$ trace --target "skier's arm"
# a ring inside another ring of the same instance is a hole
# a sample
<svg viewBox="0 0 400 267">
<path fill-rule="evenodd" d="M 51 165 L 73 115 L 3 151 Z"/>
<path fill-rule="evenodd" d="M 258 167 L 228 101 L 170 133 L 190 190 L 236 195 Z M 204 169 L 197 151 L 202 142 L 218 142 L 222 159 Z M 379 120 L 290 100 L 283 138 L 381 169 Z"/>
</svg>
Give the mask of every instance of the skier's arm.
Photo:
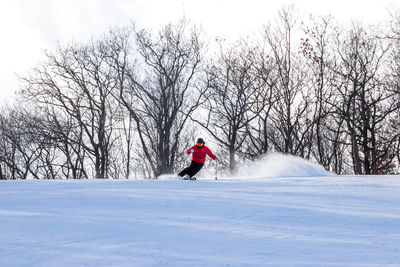
<svg viewBox="0 0 400 267">
<path fill-rule="evenodd" d="M 188 154 L 192 153 L 194 148 L 196 147 L 194 146 L 192 147 L 187 150 L 186 149 L 186 154 Z"/>
<path fill-rule="evenodd" d="M 216 159 L 216 157 L 207 146 L 206 154 L 207 152 L 208 156 L 214 160 Z"/>
</svg>

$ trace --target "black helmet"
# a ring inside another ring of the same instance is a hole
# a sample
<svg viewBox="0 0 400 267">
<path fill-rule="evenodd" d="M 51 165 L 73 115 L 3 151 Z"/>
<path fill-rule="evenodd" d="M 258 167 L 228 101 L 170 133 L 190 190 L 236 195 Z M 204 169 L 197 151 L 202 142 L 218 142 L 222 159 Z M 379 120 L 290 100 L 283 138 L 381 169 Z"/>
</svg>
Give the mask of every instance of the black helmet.
<svg viewBox="0 0 400 267">
<path fill-rule="evenodd" d="M 205 143 L 203 139 L 201 138 L 199 138 L 196 143 L 196 145 L 200 147 L 204 146 Z"/>
</svg>

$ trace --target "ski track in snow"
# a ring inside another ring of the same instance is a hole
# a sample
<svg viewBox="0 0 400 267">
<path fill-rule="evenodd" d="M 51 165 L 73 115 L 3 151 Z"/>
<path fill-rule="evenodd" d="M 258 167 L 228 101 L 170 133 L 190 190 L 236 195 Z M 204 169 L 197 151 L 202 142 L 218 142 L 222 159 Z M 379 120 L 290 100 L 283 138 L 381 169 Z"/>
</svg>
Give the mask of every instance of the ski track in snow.
<svg viewBox="0 0 400 267">
<path fill-rule="evenodd" d="M 338 176 L 330 175 L 321 177 L 290 177 L 242 179 L 238 177 L 215 181 L 211 180 L 186 181 L 174 180 L 124 180 L 0 181 L 0 266 L 228 266 L 400 266 L 400 176 Z"/>
</svg>

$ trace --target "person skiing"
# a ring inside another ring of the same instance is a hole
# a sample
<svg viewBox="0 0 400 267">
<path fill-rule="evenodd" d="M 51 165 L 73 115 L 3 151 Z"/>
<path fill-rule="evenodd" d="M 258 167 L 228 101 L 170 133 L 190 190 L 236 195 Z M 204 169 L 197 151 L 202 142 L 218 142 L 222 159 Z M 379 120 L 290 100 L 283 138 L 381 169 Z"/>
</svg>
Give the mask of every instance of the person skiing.
<svg viewBox="0 0 400 267">
<path fill-rule="evenodd" d="M 200 170 L 204 165 L 206 159 L 206 155 L 207 155 L 214 160 L 218 160 L 218 159 L 205 144 L 204 140 L 201 138 L 199 138 L 194 146 L 186 150 L 186 154 L 192 154 L 192 160 L 190 166 L 182 170 L 178 175 L 178 176 L 183 177 L 185 176 L 184 180 L 185 179 L 192 179 L 194 180 L 193 176 L 200 171 Z"/>
</svg>

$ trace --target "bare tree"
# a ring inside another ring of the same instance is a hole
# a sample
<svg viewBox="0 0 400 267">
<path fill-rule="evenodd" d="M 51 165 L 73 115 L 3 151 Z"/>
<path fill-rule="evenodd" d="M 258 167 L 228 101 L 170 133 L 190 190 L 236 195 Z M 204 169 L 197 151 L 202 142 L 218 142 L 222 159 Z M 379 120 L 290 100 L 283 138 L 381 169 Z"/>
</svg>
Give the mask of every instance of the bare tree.
<svg viewBox="0 0 400 267">
<path fill-rule="evenodd" d="M 125 73 L 129 79 L 124 86 L 120 87 L 120 98 L 134 120 L 138 137 L 140 141 L 141 149 L 147 165 L 151 171 L 150 177 L 157 177 L 161 174 L 173 172 L 175 163 L 180 147 L 180 138 L 190 114 L 198 107 L 202 96 L 202 90 L 197 84 L 201 65 L 203 45 L 199 32 L 186 21 L 182 19 L 179 23 L 166 25 L 156 37 L 146 30 L 136 31 L 134 36 L 139 54 L 136 59 L 141 65 L 125 67 Z"/>
<path fill-rule="evenodd" d="M 392 163 L 394 155 L 391 149 L 398 135 L 387 135 L 387 125 L 393 113 L 398 107 L 393 98 L 393 91 L 388 89 L 379 77 L 383 74 L 383 64 L 389 48 L 381 39 L 377 38 L 375 34 L 367 32 L 364 27 L 355 25 L 345 37 L 338 33 L 335 40 L 339 65 L 335 69 L 340 78 L 339 85 L 336 89 L 336 96 L 329 101 L 334 108 L 338 116 L 344 120 L 350 148 L 354 174 L 377 174 L 386 172 Z"/>
<path fill-rule="evenodd" d="M 390 56 L 388 71 L 389 71 L 388 76 L 385 77 L 387 82 L 387 86 L 392 89 L 395 93 L 395 98 L 397 103 L 400 103 L 400 10 L 396 10 L 391 13 L 390 29 L 389 33 L 385 33 L 386 35 L 386 39 L 391 43 Z M 400 109 L 397 109 L 394 114 L 390 121 L 389 125 L 391 126 L 389 130 L 393 133 L 397 133 L 400 126 Z M 397 160 L 397 170 L 400 163 L 400 136 L 396 141 L 395 148 L 395 152 Z"/>
<path fill-rule="evenodd" d="M 245 40 L 241 40 L 236 43 L 234 47 L 227 48 L 220 44 L 219 54 L 216 61 L 211 63 L 208 70 L 209 88 L 207 95 L 207 102 L 203 103 L 204 114 L 201 119 L 192 118 L 211 134 L 228 152 L 229 156 L 229 166 L 230 170 L 234 170 L 236 163 L 235 157 L 243 147 L 247 134 L 246 130 L 249 125 L 262 111 L 266 105 L 264 81 L 257 76 L 258 72 L 256 65 L 256 51 Z M 247 152 L 243 150 L 243 155 Z"/>
<path fill-rule="evenodd" d="M 57 113 L 54 107 L 49 106 L 49 107 L 42 111 L 43 115 L 43 122 L 44 124 L 42 128 L 45 133 L 43 133 L 44 136 L 56 144 L 58 153 L 60 154 L 57 164 L 60 168 L 61 173 L 60 178 L 64 178 L 69 179 L 69 178 L 76 179 L 89 178 L 85 166 L 85 161 L 87 153 L 84 148 L 83 143 L 83 139 L 84 133 L 82 128 L 77 122 L 60 109 Z"/>
<path fill-rule="evenodd" d="M 311 113 L 311 96 L 307 82 L 307 76 L 308 72 L 306 69 L 307 65 L 302 61 L 302 57 L 298 54 L 294 34 L 298 24 L 296 18 L 293 7 L 282 9 L 279 13 L 279 23 L 275 29 L 270 25 L 265 28 L 265 38 L 266 44 L 272 53 L 272 57 L 274 61 L 274 74 L 276 82 L 274 86 L 274 94 L 275 100 L 271 110 L 271 123 L 276 131 L 271 131 L 270 138 L 271 142 L 276 150 L 280 152 L 287 153 L 307 157 L 309 154 L 306 150 L 312 137 L 312 133 L 311 129 L 313 124 Z"/>
<path fill-rule="evenodd" d="M 54 53 L 46 53 L 47 62 L 34 69 L 30 77 L 23 79 L 26 83 L 22 94 L 37 105 L 43 107 L 50 106 L 61 111 L 82 130 L 83 136 L 78 136 L 77 140 L 92 157 L 96 178 L 106 178 L 109 164 L 109 154 L 113 129 L 113 118 L 116 113 L 116 100 L 110 95 L 116 84 L 113 70 L 106 62 L 108 52 L 107 40 L 103 41 L 94 41 L 88 45 L 80 45 L 72 44 L 64 48 L 60 48 Z"/>
<path fill-rule="evenodd" d="M 274 129 L 271 122 L 271 111 L 276 98 L 274 94 L 274 89 L 276 85 L 277 79 L 276 75 L 274 75 L 274 61 L 270 50 L 265 45 L 265 43 L 257 43 L 253 49 L 252 47 L 254 57 L 249 59 L 254 61 L 254 72 L 255 78 L 259 80 L 258 82 L 260 86 L 256 95 L 259 101 L 262 105 L 256 105 L 249 109 L 248 113 L 256 115 L 256 118 L 250 122 L 246 124 L 246 129 L 247 139 L 244 144 L 241 154 L 250 159 L 255 159 L 261 155 L 274 150 L 274 148 L 270 141 L 270 136 L 273 135 Z"/>
<path fill-rule="evenodd" d="M 337 63 L 335 62 L 334 51 L 333 35 L 335 28 L 332 22 L 332 18 L 328 16 L 320 18 L 311 17 L 309 25 L 305 25 L 304 30 L 305 35 L 301 40 L 300 51 L 308 61 L 310 74 L 309 85 L 311 87 L 313 96 L 313 124 L 312 129 L 314 141 L 309 144 L 313 146 L 308 149 L 317 161 L 327 169 L 339 174 L 343 171 L 343 166 L 342 162 L 346 160 L 344 153 L 346 147 L 344 141 L 346 138 L 344 127 L 344 120 L 340 117 L 336 118 L 333 114 L 333 107 L 328 103 L 334 96 L 334 89 L 337 85 L 338 79 L 335 71 Z"/>
<path fill-rule="evenodd" d="M 114 134 L 115 135 L 114 144 L 112 147 L 112 160 L 110 161 L 112 165 L 111 171 L 114 177 L 123 177 L 127 179 L 130 177 L 134 166 L 136 170 L 144 164 L 139 163 L 142 158 L 141 155 L 137 150 L 137 131 L 133 117 L 130 112 L 126 107 L 132 107 L 135 103 L 135 99 L 133 95 L 124 93 L 131 88 L 132 81 L 130 76 L 134 73 L 134 69 L 137 53 L 132 47 L 132 42 L 134 41 L 132 37 L 133 27 L 124 27 L 122 28 L 114 29 L 109 35 L 107 39 L 107 56 L 104 60 L 113 71 L 113 75 L 116 81 L 115 90 L 112 94 L 116 101 L 116 115 L 114 118 L 115 129 Z M 147 172 L 134 172 L 142 175 Z M 134 165 L 135 156 L 137 161 Z"/>
<path fill-rule="evenodd" d="M 35 115 L 21 108 L 8 108 L 10 109 L 3 110 L 0 119 L 1 152 L 0 158 L 0 162 L 4 164 L 7 175 L 12 179 L 26 179 L 29 177 L 40 179 L 38 162 L 42 155 L 46 146 L 45 142 L 37 131 L 38 129 L 37 119 Z"/>
</svg>

